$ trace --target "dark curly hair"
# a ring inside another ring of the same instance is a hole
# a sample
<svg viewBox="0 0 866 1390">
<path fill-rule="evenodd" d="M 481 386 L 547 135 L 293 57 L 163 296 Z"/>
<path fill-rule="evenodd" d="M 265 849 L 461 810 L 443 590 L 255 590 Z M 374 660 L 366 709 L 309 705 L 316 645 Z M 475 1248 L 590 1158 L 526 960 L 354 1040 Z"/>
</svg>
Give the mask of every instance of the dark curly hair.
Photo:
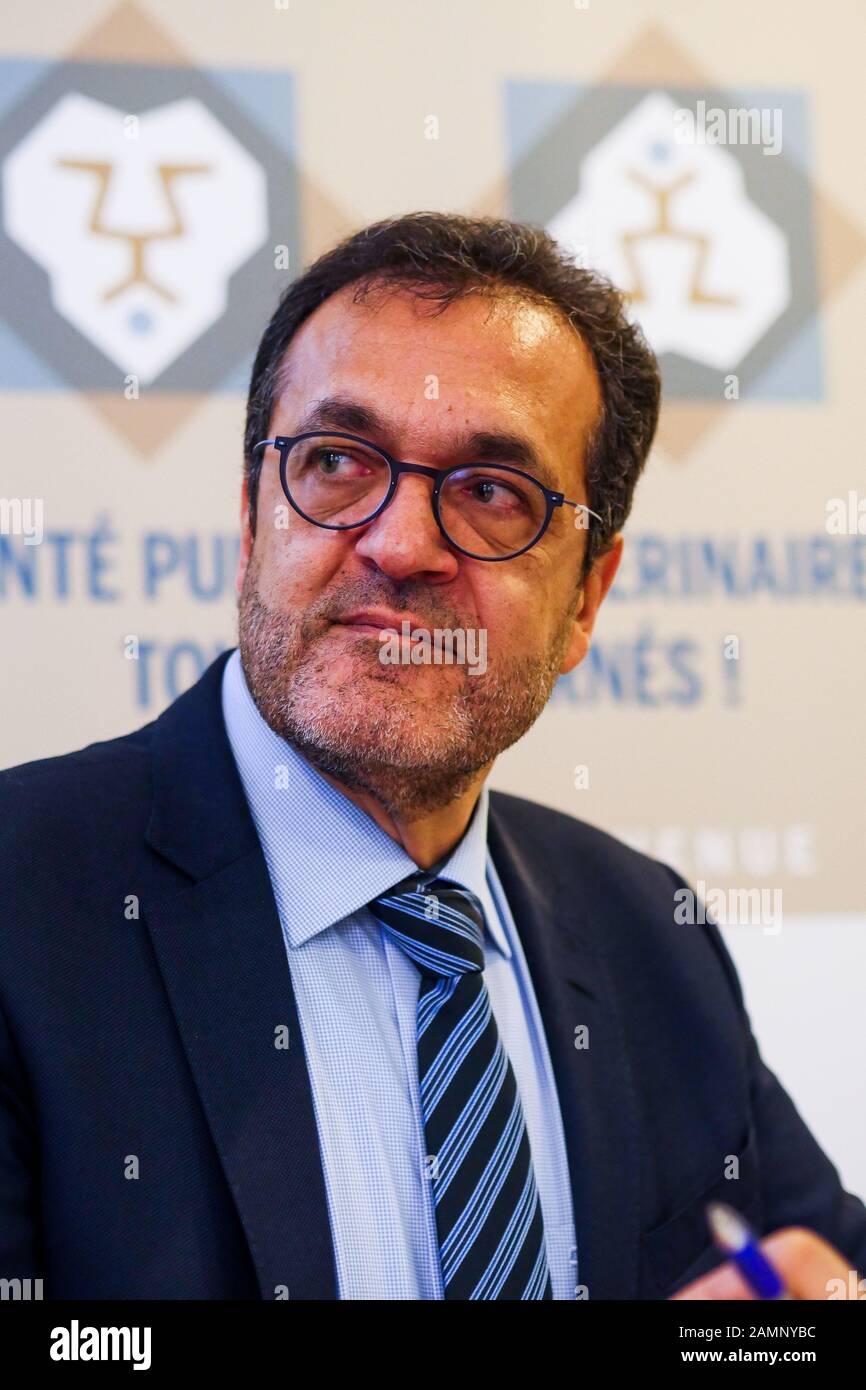
<svg viewBox="0 0 866 1390">
<path fill-rule="evenodd" d="M 373 289 L 391 284 L 445 307 L 468 293 L 514 292 L 564 314 L 591 352 L 600 383 L 603 407 L 590 441 L 585 464 L 588 505 L 604 519 L 588 528 L 583 570 L 584 576 L 622 527 L 630 511 L 634 490 L 655 434 L 660 400 L 659 367 L 639 328 L 627 318 L 622 295 L 600 274 L 575 265 L 561 246 L 542 229 L 505 219 L 477 218 L 432 212 L 417 212 L 374 223 L 352 234 L 319 258 L 285 290 L 261 340 L 251 374 L 245 430 L 245 471 L 249 489 L 251 529 L 255 531 L 255 509 L 262 454 L 253 452 L 255 444 L 268 436 L 271 417 L 279 392 L 284 354 L 298 328 L 322 302 L 349 284 L 357 284 L 353 302 L 359 302 Z"/>
</svg>

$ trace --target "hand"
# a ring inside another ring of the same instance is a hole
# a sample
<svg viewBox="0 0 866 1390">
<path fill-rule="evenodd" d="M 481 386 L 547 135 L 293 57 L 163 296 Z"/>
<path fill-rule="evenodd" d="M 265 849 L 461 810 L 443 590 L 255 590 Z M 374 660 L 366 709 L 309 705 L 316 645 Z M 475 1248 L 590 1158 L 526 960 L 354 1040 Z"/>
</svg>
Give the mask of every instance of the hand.
<svg viewBox="0 0 866 1390">
<path fill-rule="evenodd" d="M 760 1246 L 785 1282 L 788 1290 L 795 1299 L 816 1300 L 866 1298 L 866 1280 L 860 1280 L 846 1258 L 820 1236 L 805 1228 L 785 1228 L 761 1240 Z M 673 1300 L 747 1300 L 756 1298 L 732 1262 L 728 1261 L 685 1287 L 673 1296 Z"/>
</svg>

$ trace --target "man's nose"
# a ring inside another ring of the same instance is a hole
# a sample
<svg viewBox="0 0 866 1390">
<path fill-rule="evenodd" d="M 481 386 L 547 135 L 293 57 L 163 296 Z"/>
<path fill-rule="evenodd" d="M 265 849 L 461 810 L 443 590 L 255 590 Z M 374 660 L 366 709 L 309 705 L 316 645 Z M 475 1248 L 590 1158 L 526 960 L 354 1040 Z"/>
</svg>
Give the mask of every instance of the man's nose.
<svg viewBox="0 0 866 1390">
<path fill-rule="evenodd" d="M 442 534 L 433 514 L 431 501 L 433 480 L 421 476 L 404 474 L 399 478 L 395 492 L 385 510 L 363 530 L 355 548 L 358 555 L 373 562 L 385 573 L 395 580 L 434 575 L 444 581 L 454 577 L 458 568 L 458 557 Z"/>
</svg>

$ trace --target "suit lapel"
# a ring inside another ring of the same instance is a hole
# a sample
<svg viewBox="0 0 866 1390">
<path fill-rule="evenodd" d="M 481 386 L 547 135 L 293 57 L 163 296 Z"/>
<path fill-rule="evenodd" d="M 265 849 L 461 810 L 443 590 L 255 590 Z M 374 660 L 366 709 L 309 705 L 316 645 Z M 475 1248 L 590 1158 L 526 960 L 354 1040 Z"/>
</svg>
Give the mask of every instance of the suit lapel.
<svg viewBox="0 0 866 1390">
<path fill-rule="evenodd" d="M 263 1298 L 319 1299 L 336 1297 L 334 1260 L 320 1151 L 307 1066 L 282 934 L 265 862 L 225 733 L 219 696 L 225 656 L 157 721 L 153 734 L 154 798 L 147 839 L 160 858 L 153 857 L 141 906 L 204 1111 L 251 1250 Z M 275 1045 L 287 1033 L 288 1047 Z"/>
<path fill-rule="evenodd" d="M 578 1256 L 578 1281 L 593 1299 L 634 1299 L 637 1289 L 639 1221 L 639 1155 L 636 1099 L 612 977 L 601 937 L 602 923 L 590 919 L 583 906 L 580 868 L 569 845 L 557 846 L 512 798 L 490 794 L 489 847 L 520 936 L 542 1017 L 559 1095 L 572 1189 Z M 588 1046 L 575 1048 L 575 1029 L 585 1027 Z"/>
</svg>

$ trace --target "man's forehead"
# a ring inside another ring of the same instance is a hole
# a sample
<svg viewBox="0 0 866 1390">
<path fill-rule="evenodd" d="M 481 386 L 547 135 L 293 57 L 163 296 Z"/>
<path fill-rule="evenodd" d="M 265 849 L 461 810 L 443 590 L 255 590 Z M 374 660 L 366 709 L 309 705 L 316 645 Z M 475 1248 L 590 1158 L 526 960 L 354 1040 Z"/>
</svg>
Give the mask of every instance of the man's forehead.
<svg viewBox="0 0 866 1390">
<path fill-rule="evenodd" d="M 554 308 L 511 291 L 499 293 L 468 292 L 443 306 L 440 301 L 413 293 L 408 287 L 392 286 L 375 288 L 356 303 L 354 286 L 349 285 L 325 300 L 301 326 L 288 350 L 287 359 L 299 354 L 294 350 L 306 348 L 322 353 L 337 354 L 356 343 L 392 340 L 398 334 L 401 348 L 411 350 L 414 346 L 459 355 L 513 357 L 516 364 L 528 364 L 546 351 L 569 354 L 577 364 L 592 365 L 588 351 L 563 315 Z"/>
<path fill-rule="evenodd" d="M 572 439 L 587 436 L 599 416 L 601 396 L 591 354 L 564 316 L 554 309 L 513 293 L 492 296 L 473 294 L 456 299 L 445 308 L 391 286 L 355 303 L 355 286 L 348 286 L 325 301 L 301 326 L 283 358 L 278 393 L 289 407 L 313 395 L 364 388 L 385 393 L 409 390 L 409 402 L 439 401 L 448 406 L 457 401 L 473 411 L 487 405 L 502 416 L 521 414 L 529 427 L 530 420 L 568 432 Z"/>
</svg>

